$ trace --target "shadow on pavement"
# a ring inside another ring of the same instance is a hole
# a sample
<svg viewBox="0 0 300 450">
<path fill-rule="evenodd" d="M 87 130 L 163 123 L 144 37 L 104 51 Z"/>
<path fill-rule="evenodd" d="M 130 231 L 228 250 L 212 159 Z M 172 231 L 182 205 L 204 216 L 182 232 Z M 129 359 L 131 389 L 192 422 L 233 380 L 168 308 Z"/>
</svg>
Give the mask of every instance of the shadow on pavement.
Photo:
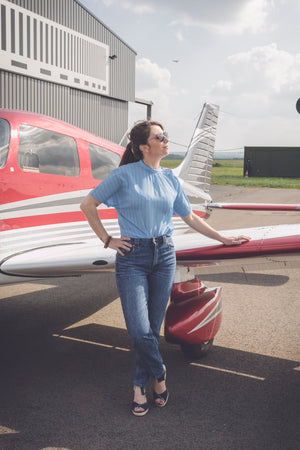
<svg viewBox="0 0 300 450">
<path fill-rule="evenodd" d="M 132 399 L 131 375 L 133 367 L 133 353 L 125 330 L 93 323 L 64 330 L 57 335 L 57 325 L 52 334 L 46 333 L 39 338 L 23 330 L 14 341 L 15 329 L 2 330 L 1 361 L 1 402 L 0 425 L 3 433 L 0 437 L 0 449 L 34 450 L 48 448 L 63 449 L 132 449 L 136 448 L 153 449 L 258 449 L 295 449 L 299 442 L 299 371 L 295 370 L 295 362 L 215 346 L 205 359 L 194 361 L 185 360 L 178 347 L 161 341 L 161 350 L 167 366 L 168 386 L 171 398 L 166 408 L 161 409 L 153 407 L 151 389 L 148 390 L 152 408 L 145 417 L 137 418 L 130 413 L 130 403 Z"/>
<path fill-rule="evenodd" d="M 48 279 L 34 284 L 36 290 L 33 292 L 24 293 L 21 289 L 19 295 L 16 287 L 16 294 L 0 300 L 0 340 L 2 334 L 5 333 L 7 338 L 11 329 L 15 331 L 9 336 L 13 340 L 20 334 L 27 332 L 32 335 L 36 335 L 37 339 L 42 336 L 59 331 L 89 316 L 103 308 L 112 302 L 118 295 L 114 274 L 100 274 L 91 276 L 57 279 Z M 8 286 L 6 289 L 11 291 L 15 287 Z"/>
</svg>

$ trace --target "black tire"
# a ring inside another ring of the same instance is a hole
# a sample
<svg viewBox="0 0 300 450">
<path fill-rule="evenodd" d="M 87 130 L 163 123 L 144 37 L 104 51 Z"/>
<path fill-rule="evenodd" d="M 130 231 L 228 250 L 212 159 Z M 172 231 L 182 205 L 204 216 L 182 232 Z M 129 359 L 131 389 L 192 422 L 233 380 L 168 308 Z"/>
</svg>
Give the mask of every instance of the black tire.
<svg viewBox="0 0 300 450">
<path fill-rule="evenodd" d="M 186 358 L 198 359 L 202 358 L 207 355 L 213 344 L 213 337 L 211 340 L 204 342 L 200 344 L 190 344 L 184 343 L 180 344 L 181 350 Z"/>
</svg>

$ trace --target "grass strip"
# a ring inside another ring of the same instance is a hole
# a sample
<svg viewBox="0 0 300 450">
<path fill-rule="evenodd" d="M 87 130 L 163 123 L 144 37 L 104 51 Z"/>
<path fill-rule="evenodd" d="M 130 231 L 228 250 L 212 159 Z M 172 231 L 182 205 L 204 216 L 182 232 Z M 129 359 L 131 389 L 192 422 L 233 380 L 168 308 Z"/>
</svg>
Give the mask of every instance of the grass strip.
<svg viewBox="0 0 300 450">
<path fill-rule="evenodd" d="M 277 188 L 296 189 L 300 189 L 300 178 L 286 178 L 264 177 L 244 177 L 243 172 L 243 168 L 244 160 L 232 160 L 214 160 L 212 169 L 211 184 L 218 185 L 228 185 L 250 187 L 262 187 Z M 181 160 L 179 159 L 166 159 L 161 161 L 161 165 L 166 168 L 175 168 L 180 164 Z"/>
</svg>

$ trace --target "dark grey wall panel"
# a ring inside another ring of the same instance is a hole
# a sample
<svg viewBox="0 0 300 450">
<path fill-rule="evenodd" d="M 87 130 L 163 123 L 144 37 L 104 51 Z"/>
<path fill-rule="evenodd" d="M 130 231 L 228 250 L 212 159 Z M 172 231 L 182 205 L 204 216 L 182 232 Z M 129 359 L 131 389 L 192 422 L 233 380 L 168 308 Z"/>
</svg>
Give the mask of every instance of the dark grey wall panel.
<svg viewBox="0 0 300 450">
<path fill-rule="evenodd" d="M 244 147 L 244 177 L 246 174 L 250 177 L 277 177 L 300 178 L 300 147 L 248 147 Z"/>
</svg>

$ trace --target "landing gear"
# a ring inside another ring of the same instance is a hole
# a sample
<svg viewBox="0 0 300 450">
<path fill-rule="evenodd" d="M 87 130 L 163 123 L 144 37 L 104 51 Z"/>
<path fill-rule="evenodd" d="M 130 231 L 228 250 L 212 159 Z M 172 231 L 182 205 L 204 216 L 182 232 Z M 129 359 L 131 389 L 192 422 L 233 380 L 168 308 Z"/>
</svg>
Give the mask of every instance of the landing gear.
<svg viewBox="0 0 300 450">
<path fill-rule="evenodd" d="M 181 350 L 185 357 L 193 359 L 200 359 L 206 356 L 213 344 L 214 339 L 213 338 L 205 342 L 203 342 L 199 344 L 192 344 L 182 343 L 180 344 Z"/>
<path fill-rule="evenodd" d="M 177 267 L 175 281 L 173 285 L 170 299 L 170 303 L 166 312 L 165 323 L 165 340 L 170 343 L 179 344 L 184 355 L 190 359 L 198 359 L 204 357 L 212 347 L 214 338 L 221 325 L 222 308 L 221 297 L 221 287 L 207 288 L 195 275 L 192 267 Z"/>
</svg>

